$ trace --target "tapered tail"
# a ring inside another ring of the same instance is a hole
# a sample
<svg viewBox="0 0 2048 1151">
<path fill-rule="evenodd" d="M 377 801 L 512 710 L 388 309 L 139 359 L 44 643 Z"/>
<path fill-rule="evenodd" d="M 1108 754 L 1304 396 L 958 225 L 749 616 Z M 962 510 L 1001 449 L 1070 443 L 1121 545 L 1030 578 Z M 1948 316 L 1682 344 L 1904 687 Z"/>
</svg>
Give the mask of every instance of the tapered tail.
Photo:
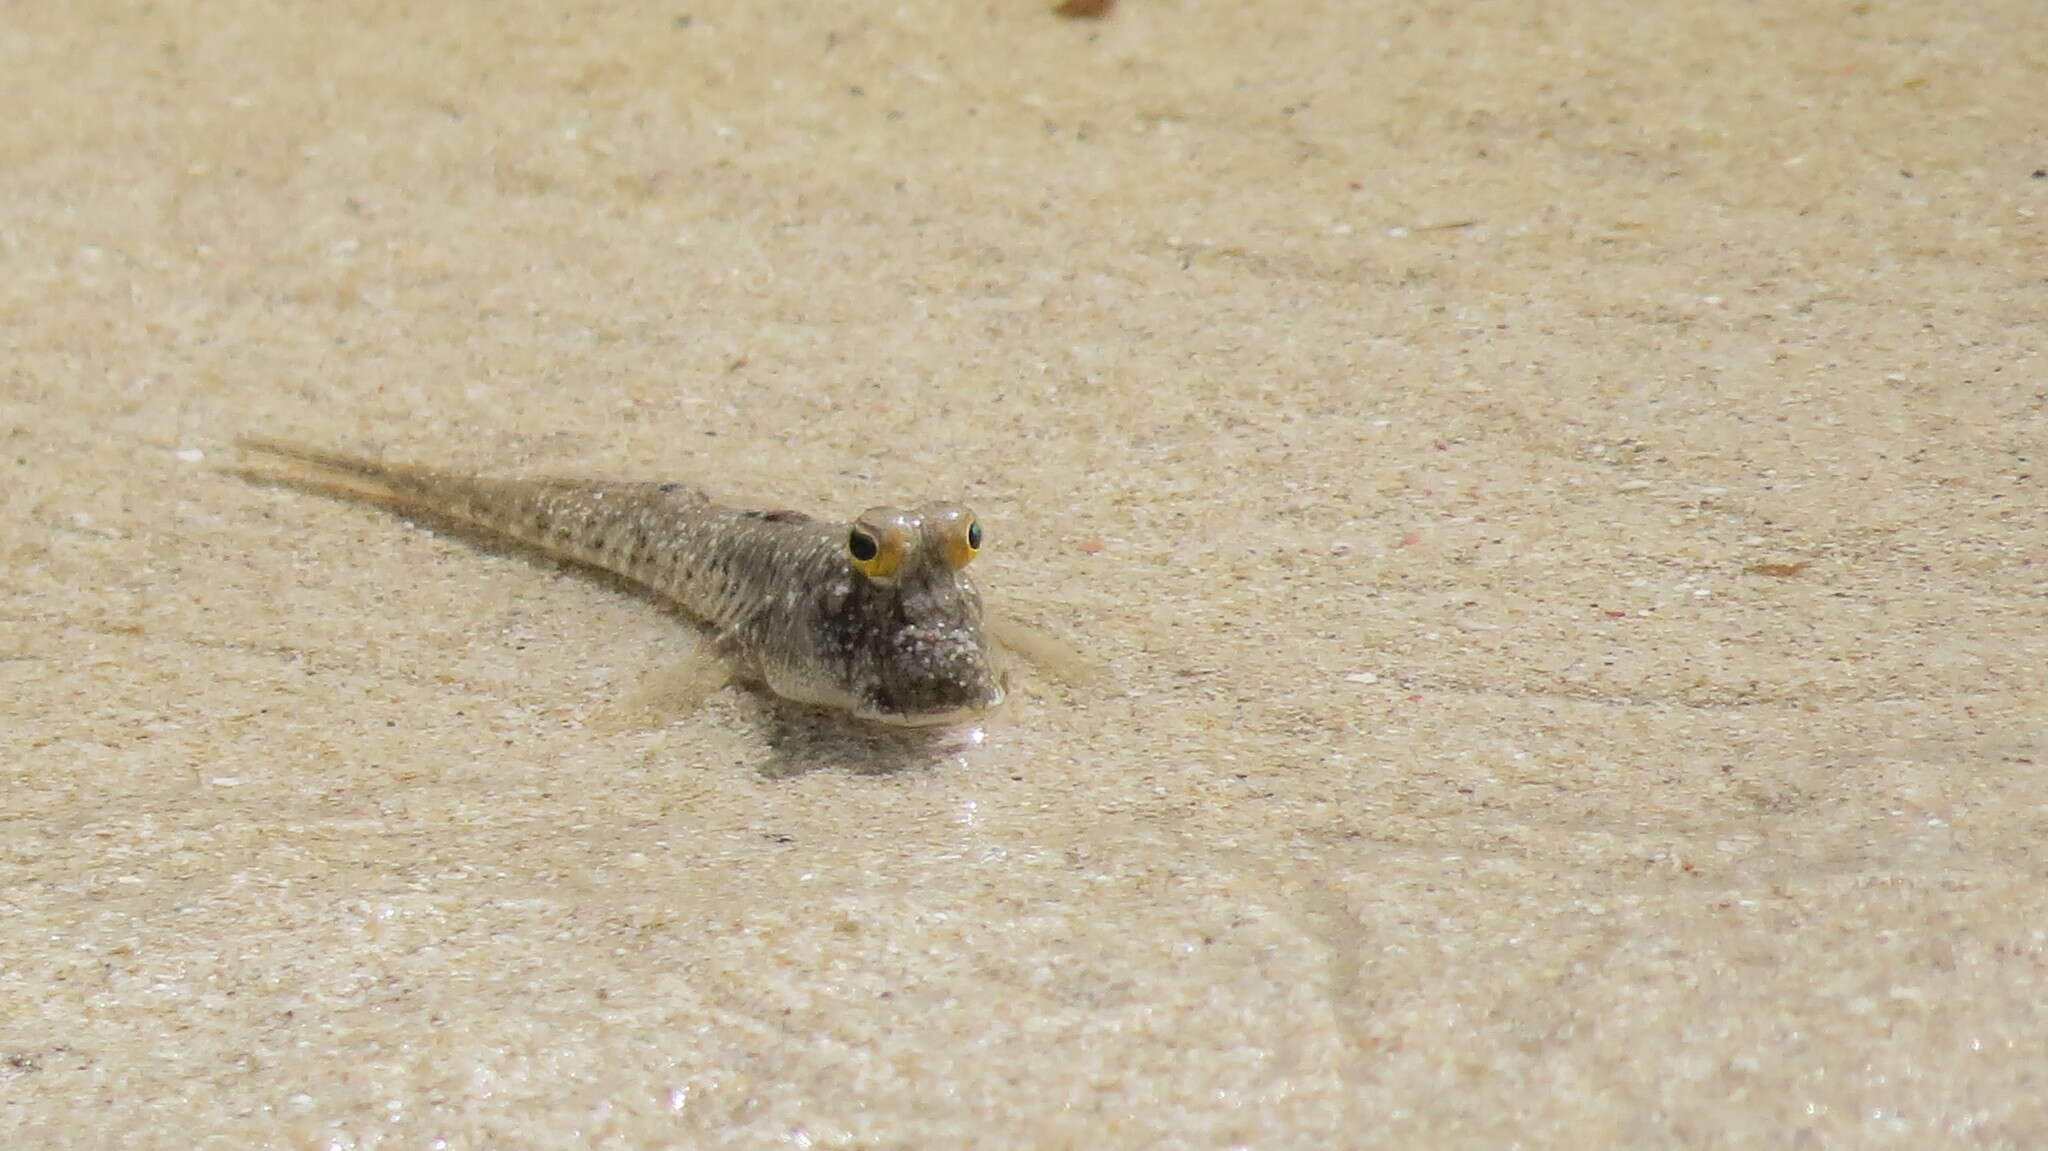
<svg viewBox="0 0 2048 1151">
<path fill-rule="evenodd" d="M 654 588 L 704 618 L 723 621 L 730 612 L 730 588 L 708 576 L 678 580 L 678 567 L 693 573 L 709 565 L 678 560 L 682 543 L 715 527 L 725 531 L 757 528 L 761 523 L 710 504 L 702 494 L 674 483 L 614 483 L 596 480 L 496 478 L 381 461 L 280 440 L 248 437 L 237 442 L 243 450 L 283 463 L 277 471 L 252 469 L 244 473 L 252 478 L 352 498 L 412 508 L 458 520 L 557 555 L 598 566 Z"/>
<path fill-rule="evenodd" d="M 427 497 L 431 472 L 427 469 L 392 464 L 295 442 L 263 437 L 246 437 L 236 440 L 236 447 L 247 453 L 294 465 L 280 472 L 248 471 L 247 476 L 342 494 L 390 502 L 413 502 Z"/>
</svg>

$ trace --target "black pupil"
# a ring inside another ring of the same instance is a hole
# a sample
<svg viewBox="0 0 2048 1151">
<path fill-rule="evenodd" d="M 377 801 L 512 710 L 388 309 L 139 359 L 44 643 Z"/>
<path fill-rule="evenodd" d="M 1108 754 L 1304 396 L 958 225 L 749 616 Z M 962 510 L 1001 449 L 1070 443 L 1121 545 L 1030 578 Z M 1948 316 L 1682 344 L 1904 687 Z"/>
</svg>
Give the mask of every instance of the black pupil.
<svg viewBox="0 0 2048 1151">
<path fill-rule="evenodd" d="M 850 534 L 848 544 L 850 556 L 857 561 L 864 562 L 872 560 L 878 555 L 878 542 L 870 535 L 856 528 Z"/>
<path fill-rule="evenodd" d="M 967 534 L 967 539 L 970 549 L 979 550 L 982 543 L 982 527 L 977 521 L 970 524 Z"/>
</svg>

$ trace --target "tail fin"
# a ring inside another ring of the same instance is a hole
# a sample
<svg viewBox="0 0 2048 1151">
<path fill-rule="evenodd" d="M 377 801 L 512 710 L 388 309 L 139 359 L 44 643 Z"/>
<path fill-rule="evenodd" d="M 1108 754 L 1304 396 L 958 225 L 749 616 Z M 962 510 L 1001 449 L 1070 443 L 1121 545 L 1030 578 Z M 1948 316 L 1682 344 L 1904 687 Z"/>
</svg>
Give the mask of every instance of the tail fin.
<svg viewBox="0 0 2048 1151">
<path fill-rule="evenodd" d="M 431 473 L 426 469 L 392 464 L 290 441 L 261 437 L 247 437 L 236 440 L 236 446 L 245 452 L 295 466 L 282 470 L 235 469 L 246 478 L 389 502 L 410 502 L 423 496 L 424 481 Z"/>
</svg>

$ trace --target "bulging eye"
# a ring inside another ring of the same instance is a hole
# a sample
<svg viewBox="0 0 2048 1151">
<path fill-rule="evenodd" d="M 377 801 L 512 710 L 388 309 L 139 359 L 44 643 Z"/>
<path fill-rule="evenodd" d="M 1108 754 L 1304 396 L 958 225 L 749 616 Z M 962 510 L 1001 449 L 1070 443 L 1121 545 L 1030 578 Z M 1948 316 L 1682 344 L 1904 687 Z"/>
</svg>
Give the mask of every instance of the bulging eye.
<svg viewBox="0 0 2048 1151">
<path fill-rule="evenodd" d="M 906 548 L 904 532 L 896 525 L 882 524 L 879 531 L 865 524 L 857 524 L 849 530 L 847 541 L 847 554 L 853 566 L 864 575 L 876 579 L 886 579 L 895 575 L 903 560 Z"/>
<path fill-rule="evenodd" d="M 956 569 L 963 567 L 973 559 L 982 546 L 983 532 L 980 523 L 970 515 L 962 514 L 948 526 L 944 538 L 946 559 L 950 566 Z"/>
</svg>

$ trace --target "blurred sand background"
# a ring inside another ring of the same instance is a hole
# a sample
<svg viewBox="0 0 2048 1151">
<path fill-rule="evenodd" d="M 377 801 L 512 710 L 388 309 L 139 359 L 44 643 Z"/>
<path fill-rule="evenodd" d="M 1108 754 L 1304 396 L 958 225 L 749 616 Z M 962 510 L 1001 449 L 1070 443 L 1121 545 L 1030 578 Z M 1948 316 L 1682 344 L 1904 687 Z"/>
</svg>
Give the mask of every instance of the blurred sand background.
<svg viewBox="0 0 2048 1151">
<path fill-rule="evenodd" d="M 274 4 L 222 1 L 0 7 L 0 533 L 0 1144 L 24 1146 L 673 1147 L 2038 1146 L 2048 1139 L 2048 175 L 2048 24 L 2035 3 L 1124 3 L 1106 21 L 1061 21 L 1040 3 Z M 802 724 L 738 688 L 657 726 L 602 731 L 604 712 L 697 641 L 680 620 L 583 573 L 225 471 L 248 432 L 498 472 L 688 479 L 737 499 L 835 513 L 938 494 L 971 500 L 990 526 L 987 596 L 1095 653 L 1106 677 L 1080 688 L 1032 675 L 984 737 L 908 756 Z"/>
</svg>

